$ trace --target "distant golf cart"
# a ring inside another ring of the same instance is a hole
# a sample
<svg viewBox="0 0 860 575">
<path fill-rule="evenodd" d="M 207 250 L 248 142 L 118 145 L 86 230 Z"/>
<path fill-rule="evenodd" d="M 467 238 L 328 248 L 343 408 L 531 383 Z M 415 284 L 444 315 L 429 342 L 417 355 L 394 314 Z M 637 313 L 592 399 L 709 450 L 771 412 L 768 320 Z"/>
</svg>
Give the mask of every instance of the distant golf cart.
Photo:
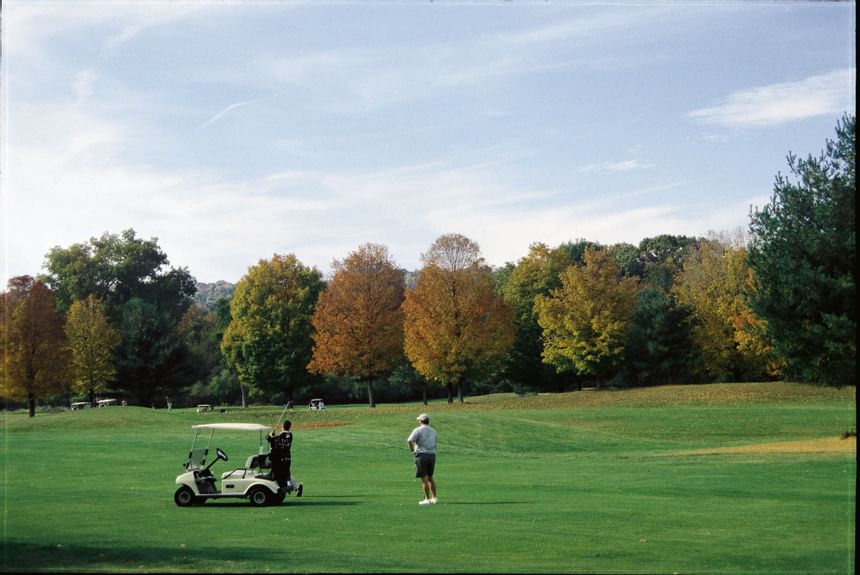
<svg viewBox="0 0 860 575">
<path fill-rule="evenodd" d="M 260 506 L 278 504 L 283 502 L 287 494 L 295 492 L 297 497 L 302 495 L 302 486 L 294 477 L 280 486 L 273 477 L 269 454 L 264 452 L 264 435 L 271 429 L 264 425 L 248 423 L 213 423 L 193 425 L 194 436 L 184 472 L 175 479 L 180 486 L 174 494 L 174 502 L 179 506 L 187 506 L 205 503 L 208 499 L 231 498 L 247 498 L 253 506 Z M 244 466 L 221 473 L 221 490 L 218 489 L 216 479 L 210 470 L 218 460 L 229 461 L 228 455 L 220 448 L 215 449 L 216 457 L 206 466 L 212 438 L 216 430 L 248 432 L 258 432 L 259 440 L 258 453 L 247 457 Z M 200 437 L 201 431 L 209 430 L 208 440 L 205 433 Z M 205 441 L 205 447 L 197 446 Z"/>
<path fill-rule="evenodd" d="M 84 402 L 75 402 L 71 403 L 71 411 L 76 411 L 78 410 L 90 408 L 91 406 L 90 402 L 82 401 Z"/>
<path fill-rule="evenodd" d="M 309 401 L 308 408 L 310 410 L 322 410 L 326 408 L 324 401 L 320 398 L 314 398 Z"/>
</svg>

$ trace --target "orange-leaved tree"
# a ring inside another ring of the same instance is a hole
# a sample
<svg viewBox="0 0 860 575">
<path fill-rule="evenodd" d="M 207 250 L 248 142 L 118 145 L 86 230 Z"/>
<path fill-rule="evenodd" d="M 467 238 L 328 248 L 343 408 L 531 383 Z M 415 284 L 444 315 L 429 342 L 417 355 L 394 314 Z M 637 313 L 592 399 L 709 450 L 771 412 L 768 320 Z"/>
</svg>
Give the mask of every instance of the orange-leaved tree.
<svg viewBox="0 0 860 575">
<path fill-rule="evenodd" d="M 309 371 L 321 374 L 327 373 L 356 378 L 366 383 L 369 405 L 375 407 L 373 396 L 373 380 L 394 368 L 398 360 L 403 354 L 403 313 L 401 307 L 404 297 L 404 280 L 402 271 L 397 268 L 384 245 L 367 243 L 341 261 L 333 261 L 334 276 L 321 294 L 312 319 L 314 344 L 312 358 L 308 366 Z"/>
<path fill-rule="evenodd" d="M 407 291 L 404 307 L 405 315 L 405 330 L 404 347 L 408 359 L 422 376 L 447 388 L 450 403 L 452 386 L 456 386 L 459 400 L 463 402 L 462 381 L 465 373 L 488 374 L 501 368 L 514 339 L 513 309 L 496 294 L 491 270 L 480 256 L 478 244 L 459 234 L 447 234 L 438 238 L 426 253 L 422 255 L 423 266 L 419 273 L 415 288 Z"/>
<path fill-rule="evenodd" d="M 0 373 L 0 394 L 10 399 L 27 400 L 30 418 L 35 415 L 36 401 L 60 394 L 68 388 L 69 377 L 70 355 L 62 316 L 56 311 L 53 293 L 46 285 L 28 276 L 20 276 L 9 280 L 9 291 L 2 295 L 2 309 L 0 313 L 2 341 L 0 347 L 2 366 Z"/>
</svg>

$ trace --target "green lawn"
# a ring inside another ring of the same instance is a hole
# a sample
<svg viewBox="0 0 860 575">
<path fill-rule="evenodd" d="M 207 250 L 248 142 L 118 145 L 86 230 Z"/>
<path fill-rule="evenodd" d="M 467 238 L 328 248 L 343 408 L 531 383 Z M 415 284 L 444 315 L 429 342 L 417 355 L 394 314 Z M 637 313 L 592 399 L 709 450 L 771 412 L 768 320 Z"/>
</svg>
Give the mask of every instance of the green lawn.
<svg viewBox="0 0 860 575">
<path fill-rule="evenodd" d="M 856 431 L 855 391 L 786 384 L 726 384 L 515 397 L 509 394 L 467 399 L 467 404 L 334 406 L 320 413 L 297 409 L 291 415 L 295 434 L 293 471 L 305 484 L 305 494 L 276 507 L 252 508 L 244 500 L 225 500 L 183 509 L 173 504 L 174 480 L 191 444 L 191 424 L 216 421 L 274 422 L 281 410 L 277 406 L 205 414 L 127 407 L 44 414 L 6 414 L 0 444 L 3 484 L 3 571 L 347 572 L 808 573 L 854 573 L 856 439 L 838 439 L 844 431 Z M 405 441 L 419 411 L 427 411 L 440 437 L 437 471 L 440 504 L 419 508 L 420 488 Z M 216 434 L 216 441 L 232 458 L 213 467 L 217 475 L 256 450 L 257 434 Z M 775 443 L 806 441 L 806 450 L 790 450 Z"/>
</svg>

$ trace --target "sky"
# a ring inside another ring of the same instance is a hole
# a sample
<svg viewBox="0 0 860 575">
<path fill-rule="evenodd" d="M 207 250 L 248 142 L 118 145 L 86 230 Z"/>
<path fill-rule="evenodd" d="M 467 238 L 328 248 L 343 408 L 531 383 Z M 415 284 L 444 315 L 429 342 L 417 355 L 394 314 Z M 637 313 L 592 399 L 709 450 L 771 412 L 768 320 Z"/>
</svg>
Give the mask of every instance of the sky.
<svg viewBox="0 0 860 575">
<path fill-rule="evenodd" d="M 537 241 L 553 247 L 578 238 L 608 244 L 639 241 L 662 234 L 697 236 L 748 227 L 750 210 L 769 203 L 777 173 L 788 173 L 787 153 L 819 155 L 844 113 L 856 114 L 856 5 L 852 2 L 691 2 L 417 1 L 413 2 L 141 1 L 136 2 L 7 0 L 2 4 L 2 188 L 0 192 L 3 287 L 11 276 L 40 274 L 48 251 L 133 227 L 139 238 L 156 238 L 172 266 L 186 268 L 200 282 L 237 281 L 260 260 L 287 253 L 328 275 L 332 264 L 366 243 L 385 244 L 397 266 L 420 269 L 422 255 L 441 234 L 459 233 L 477 242 L 488 265 L 519 261 Z"/>
</svg>

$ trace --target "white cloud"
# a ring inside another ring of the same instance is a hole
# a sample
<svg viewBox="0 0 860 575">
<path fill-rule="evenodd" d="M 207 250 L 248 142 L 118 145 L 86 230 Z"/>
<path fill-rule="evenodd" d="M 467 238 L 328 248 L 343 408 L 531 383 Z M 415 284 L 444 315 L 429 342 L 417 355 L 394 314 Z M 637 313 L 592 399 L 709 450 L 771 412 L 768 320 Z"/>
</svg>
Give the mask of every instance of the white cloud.
<svg viewBox="0 0 860 575">
<path fill-rule="evenodd" d="M 778 125 L 794 121 L 828 115 L 837 115 L 855 108 L 855 68 L 847 68 L 793 82 L 781 83 L 739 91 L 730 95 L 717 105 L 689 112 L 686 117 L 699 122 L 737 128 Z"/>
<path fill-rule="evenodd" d="M 92 96 L 94 92 L 94 85 L 98 78 L 98 76 L 94 70 L 90 69 L 86 69 L 78 73 L 75 77 L 72 86 L 72 90 L 76 100 L 81 101 L 86 99 Z"/>
<path fill-rule="evenodd" d="M 612 162 L 604 162 L 588 164 L 576 168 L 578 173 L 601 173 L 624 172 L 637 169 L 643 169 L 653 167 L 653 163 L 643 162 L 635 159 Z"/>
<path fill-rule="evenodd" d="M 367 241 L 387 244 L 399 266 L 418 268 L 421 255 L 440 234 L 459 232 L 479 242 L 489 264 L 499 265 L 526 256 L 529 245 L 540 240 L 552 246 L 580 237 L 604 243 L 633 242 L 662 233 L 700 235 L 748 215 L 748 205 L 694 218 L 654 196 L 665 190 L 665 186 L 590 197 L 521 188 L 506 179 L 494 161 L 461 166 L 437 162 L 370 171 L 295 170 L 276 172 L 249 180 L 226 181 L 215 174 L 183 169 L 169 171 L 126 163 L 119 152 L 134 134 L 120 123 L 122 118 L 97 117 L 93 111 L 74 102 L 48 107 L 18 106 L 16 120 L 28 128 L 26 134 L 16 134 L 16 145 L 9 150 L 8 193 L 10 218 L 8 232 L 8 273 L 40 273 L 32 267 L 55 245 L 67 246 L 104 233 L 134 228 L 140 237 L 156 237 L 173 265 L 186 266 L 200 281 L 238 280 L 251 265 L 276 253 L 295 253 L 300 260 L 326 272 L 332 259 L 341 258 Z M 606 164 L 617 170 L 642 166 L 634 160 Z"/>
<path fill-rule="evenodd" d="M 243 101 L 234 103 L 226 107 L 211 117 L 200 125 L 200 129 L 205 128 L 217 122 L 230 112 L 235 109 L 252 105 L 262 102 L 269 98 L 262 98 L 248 101 Z"/>
</svg>

